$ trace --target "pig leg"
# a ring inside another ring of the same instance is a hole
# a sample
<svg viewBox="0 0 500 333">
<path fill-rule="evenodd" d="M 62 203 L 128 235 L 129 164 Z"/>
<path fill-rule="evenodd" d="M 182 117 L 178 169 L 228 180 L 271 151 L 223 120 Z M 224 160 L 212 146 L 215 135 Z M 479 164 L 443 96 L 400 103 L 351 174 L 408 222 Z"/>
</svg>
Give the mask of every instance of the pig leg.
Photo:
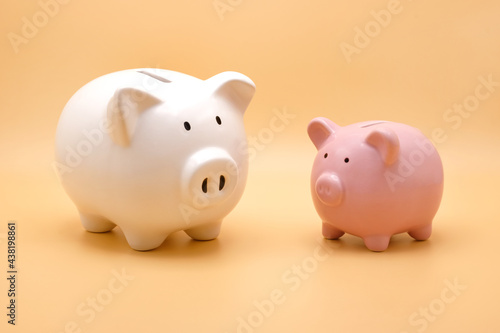
<svg viewBox="0 0 500 333">
<path fill-rule="evenodd" d="M 379 251 L 383 251 L 387 249 L 391 236 L 381 235 L 371 235 L 373 236 L 368 236 L 363 238 L 365 245 L 369 250 L 378 252 Z"/>
<path fill-rule="evenodd" d="M 147 251 L 152 250 L 160 246 L 164 242 L 168 235 L 163 233 L 150 231 L 146 232 L 142 230 L 132 229 L 126 229 L 122 228 L 122 230 L 128 243 L 134 250 L 141 251 Z"/>
<path fill-rule="evenodd" d="M 195 240 L 205 241 L 206 240 L 211 240 L 217 238 L 220 232 L 221 222 L 213 222 L 215 223 L 206 224 L 192 228 L 184 230 L 186 233 L 188 235 Z"/>
<path fill-rule="evenodd" d="M 80 212 L 80 216 L 81 222 L 83 226 L 86 230 L 90 232 L 94 232 L 98 233 L 107 232 L 113 229 L 117 225 L 106 219 L 100 216 L 95 215 L 85 214 Z"/>
<path fill-rule="evenodd" d="M 432 225 L 430 224 L 423 227 L 416 228 L 409 231 L 408 234 L 416 240 L 426 240 L 430 237 L 432 230 Z"/>
<path fill-rule="evenodd" d="M 339 229 L 332 226 L 328 223 L 327 222 L 323 222 L 322 227 L 322 231 L 324 238 L 328 239 L 332 239 L 332 240 L 340 238 L 345 232 Z"/>
</svg>

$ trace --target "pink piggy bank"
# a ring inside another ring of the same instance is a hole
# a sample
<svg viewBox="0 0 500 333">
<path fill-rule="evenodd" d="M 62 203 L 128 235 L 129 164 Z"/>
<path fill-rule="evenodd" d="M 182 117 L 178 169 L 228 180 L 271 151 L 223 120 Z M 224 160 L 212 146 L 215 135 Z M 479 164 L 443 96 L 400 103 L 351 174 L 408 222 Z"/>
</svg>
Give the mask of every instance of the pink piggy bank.
<svg viewBox="0 0 500 333">
<path fill-rule="evenodd" d="M 388 247 L 391 236 L 398 233 L 406 232 L 416 240 L 425 240 L 430 237 L 432 229 L 432 221 L 439 207 L 443 190 L 443 170 L 440 157 L 431 142 L 417 129 L 404 124 L 385 121 L 371 121 L 354 124 L 342 127 L 325 118 L 315 118 L 309 123 L 308 132 L 310 138 L 318 150 L 313 166 L 311 178 L 311 191 L 315 207 L 322 221 L 323 236 L 328 239 L 339 239 L 345 232 L 361 237 L 367 248 L 373 251 L 384 251 Z"/>
</svg>

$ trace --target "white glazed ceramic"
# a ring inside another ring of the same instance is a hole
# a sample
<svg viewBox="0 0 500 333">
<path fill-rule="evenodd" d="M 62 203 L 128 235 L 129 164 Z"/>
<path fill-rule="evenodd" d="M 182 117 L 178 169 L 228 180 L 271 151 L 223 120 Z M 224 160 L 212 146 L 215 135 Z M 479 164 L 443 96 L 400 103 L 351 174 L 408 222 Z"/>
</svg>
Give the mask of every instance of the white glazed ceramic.
<svg viewBox="0 0 500 333">
<path fill-rule="evenodd" d="M 255 85 L 248 77 L 235 72 L 223 72 L 204 81 L 178 72 L 156 69 L 133 69 L 108 74 L 91 81 L 76 92 L 66 105 L 60 117 L 56 135 L 56 167 L 64 188 L 77 207 L 84 229 L 93 232 L 106 232 L 118 225 L 122 230 L 130 246 L 137 250 L 149 250 L 158 247 L 170 233 L 183 230 L 195 240 L 209 240 L 218 237 L 222 220 L 235 206 L 242 195 L 246 181 L 248 168 L 247 146 L 243 120 L 243 115 L 255 92 Z"/>
</svg>

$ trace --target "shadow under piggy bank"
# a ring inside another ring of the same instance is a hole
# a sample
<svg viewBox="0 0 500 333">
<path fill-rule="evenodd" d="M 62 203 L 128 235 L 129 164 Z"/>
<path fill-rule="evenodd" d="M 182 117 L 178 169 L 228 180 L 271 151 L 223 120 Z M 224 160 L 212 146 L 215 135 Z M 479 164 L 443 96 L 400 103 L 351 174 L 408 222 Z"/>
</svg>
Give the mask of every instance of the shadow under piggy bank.
<svg viewBox="0 0 500 333">
<path fill-rule="evenodd" d="M 183 232 L 175 232 L 169 235 L 163 243 L 158 248 L 146 251 L 138 251 L 130 248 L 120 227 L 116 227 L 110 231 L 101 233 L 89 232 L 85 230 L 81 230 L 81 235 L 80 240 L 83 246 L 90 247 L 108 252 L 126 252 L 133 255 L 152 257 L 166 257 L 164 255 L 178 257 L 196 257 L 213 254 L 219 251 L 220 245 L 218 239 L 206 241 L 200 241 L 194 240 L 188 236 Z"/>
<path fill-rule="evenodd" d="M 325 246 L 332 249 L 332 251 L 339 250 L 355 253 L 371 253 L 375 254 L 392 253 L 398 253 L 419 251 L 428 252 L 433 248 L 433 243 L 431 239 L 422 241 L 413 239 L 406 233 L 399 233 L 391 236 L 388 248 L 384 251 L 371 251 L 367 249 L 363 239 L 357 236 L 346 234 L 340 238 L 335 240 L 323 239 Z"/>
</svg>

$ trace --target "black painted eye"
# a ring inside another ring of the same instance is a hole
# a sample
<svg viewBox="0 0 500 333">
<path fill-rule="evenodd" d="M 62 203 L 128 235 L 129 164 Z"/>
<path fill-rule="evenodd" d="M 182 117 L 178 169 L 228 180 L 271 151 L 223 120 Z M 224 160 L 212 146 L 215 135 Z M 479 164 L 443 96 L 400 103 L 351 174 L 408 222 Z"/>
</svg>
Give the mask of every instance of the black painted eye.
<svg viewBox="0 0 500 333">
<path fill-rule="evenodd" d="M 222 122 L 219 116 L 216 116 L 216 121 L 220 126 L 222 123 Z"/>
<path fill-rule="evenodd" d="M 328 153 L 325 153 L 324 156 L 325 160 L 328 156 Z"/>
<path fill-rule="evenodd" d="M 187 122 L 184 122 L 184 127 L 188 132 L 191 128 L 191 124 L 190 126 L 189 122 L 185 121 Z"/>
<path fill-rule="evenodd" d="M 345 163 L 348 163 L 349 162 L 349 158 L 346 157 L 344 160 Z"/>
</svg>

